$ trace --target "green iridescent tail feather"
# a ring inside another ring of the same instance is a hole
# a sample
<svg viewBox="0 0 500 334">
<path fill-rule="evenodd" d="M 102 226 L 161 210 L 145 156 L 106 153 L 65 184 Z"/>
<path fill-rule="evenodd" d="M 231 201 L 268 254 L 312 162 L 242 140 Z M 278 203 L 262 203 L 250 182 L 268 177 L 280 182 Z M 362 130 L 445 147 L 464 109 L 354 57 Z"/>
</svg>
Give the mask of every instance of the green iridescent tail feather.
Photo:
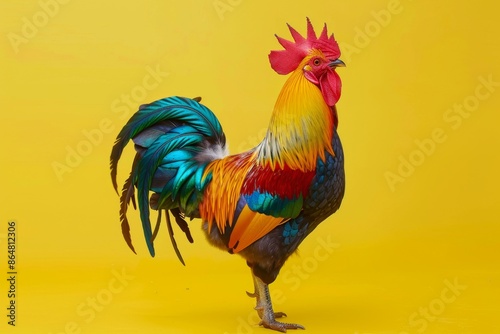
<svg viewBox="0 0 500 334">
<path fill-rule="evenodd" d="M 191 99 L 179 97 L 170 97 L 142 106 L 119 133 L 111 154 L 111 176 L 115 190 L 117 190 L 117 168 L 118 162 L 125 147 L 130 140 L 134 141 L 137 152 L 129 179 L 125 183 L 122 192 L 120 214 L 123 235 L 130 248 L 135 252 L 131 241 L 126 211 L 131 200 L 134 205 L 134 185 L 137 189 L 137 198 L 145 240 L 151 255 L 155 254 L 153 242 L 156 235 L 151 228 L 149 206 L 159 210 L 165 210 L 167 223 L 173 244 L 182 263 L 183 261 L 174 241 L 168 214 L 169 209 L 174 216 L 176 222 L 191 242 L 192 239 L 183 216 L 193 217 L 197 215 L 198 205 L 202 198 L 202 191 L 211 179 L 210 175 L 203 177 L 205 168 L 210 161 L 207 157 L 200 158 L 200 153 L 212 147 L 225 148 L 225 137 L 220 124 L 215 115 L 207 108 L 199 103 L 199 99 Z M 149 191 L 155 192 L 150 201 Z M 157 222 L 156 233 L 159 222 Z"/>
</svg>

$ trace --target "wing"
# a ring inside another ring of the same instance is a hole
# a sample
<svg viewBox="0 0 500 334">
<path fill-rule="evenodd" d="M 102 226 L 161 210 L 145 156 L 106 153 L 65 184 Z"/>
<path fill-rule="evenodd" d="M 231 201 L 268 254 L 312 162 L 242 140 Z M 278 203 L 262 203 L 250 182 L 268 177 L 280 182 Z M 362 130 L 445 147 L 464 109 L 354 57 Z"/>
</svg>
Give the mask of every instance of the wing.
<svg viewBox="0 0 500 334">
<path fill-rule="evenodd" d="M 302 210 L 304 198 L 307 196 L 315 171 L 306 171 L 292 170 L 286 166 L 282 168 L 256 165 L 253 152 L 248 152 L 242 155 L 231 156 L 214 162 L 209 168 L 212 180 L 206 191 L 204 200 L 199 209 L 203 219 L 209 223 L 210 230 L 214 222 L 222 235 L 229 235 L 227 243 L 230 252 L 237 253 L 290 219 L 298 216 Z"/>
<path fill-rule="evenodd" d="M 286 222 L 290 218 L 280 217 L 276 217 L 262 213 L 257 212 L 250 209 L 249 205 L 244 205 L 239 214 L 237 219 L 232 226 L 232 230 L 229 239 L 228 246 L 230 253 L 237 253 L 253 243 L 271 231 L 276 227 Z"/>
</svg>

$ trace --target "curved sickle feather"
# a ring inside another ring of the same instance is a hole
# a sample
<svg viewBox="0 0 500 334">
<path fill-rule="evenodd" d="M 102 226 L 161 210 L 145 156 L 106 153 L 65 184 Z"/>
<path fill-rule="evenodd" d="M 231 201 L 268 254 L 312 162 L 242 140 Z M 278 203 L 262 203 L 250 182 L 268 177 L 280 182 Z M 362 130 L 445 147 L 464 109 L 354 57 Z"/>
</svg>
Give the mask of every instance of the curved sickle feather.
<svg viewBox="0 0 500 334">
<path fill-rule="evenodd" d="M 134 192 L 134 186 L 135 170 L 137 163 L 139 159 L 139 154 L 136 154 L 133 163 L 131 172 L 129 176 L 125 182 L 122 189 L 122 193 L 120 197 L 120 217 L 122 234 L 127 244 L 132 251 L 137 254 L 133 245 L 131 238 L 130 227 L 127 216 L 128 207 L 131 200 L 135 209 L 136 207 Z"/>
<path fill-rule="evenodd" d="M 185 263 L 181 254 L 179 250 L 176 242 L 174 237 L 174 233 L 172 227 L 169 215 L 167 210 L 166 215 L 166 221 L 169 234 L 172 244 L 173 247 L 177 256 L 181 263 L 185 266 Z"/>
</svg>

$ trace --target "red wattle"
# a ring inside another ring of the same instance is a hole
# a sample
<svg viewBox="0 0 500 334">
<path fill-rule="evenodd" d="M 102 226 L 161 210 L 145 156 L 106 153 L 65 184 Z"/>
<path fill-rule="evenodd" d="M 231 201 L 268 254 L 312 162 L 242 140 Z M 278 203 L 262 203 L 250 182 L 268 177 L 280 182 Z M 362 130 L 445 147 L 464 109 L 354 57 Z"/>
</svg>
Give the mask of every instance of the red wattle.
<svg viewBox="0 0 500 334">
<path fill-rule="evenodd" d="M 320 81 L 320 88 L 324 98 L 326 102 L 329 106 L 334 106 L 339 99 L 341 94 L 341 82 L 340 78 L 336 72 L 332 69 L 328 69 L 326 73 L 321 76 Z"/>
</svg>

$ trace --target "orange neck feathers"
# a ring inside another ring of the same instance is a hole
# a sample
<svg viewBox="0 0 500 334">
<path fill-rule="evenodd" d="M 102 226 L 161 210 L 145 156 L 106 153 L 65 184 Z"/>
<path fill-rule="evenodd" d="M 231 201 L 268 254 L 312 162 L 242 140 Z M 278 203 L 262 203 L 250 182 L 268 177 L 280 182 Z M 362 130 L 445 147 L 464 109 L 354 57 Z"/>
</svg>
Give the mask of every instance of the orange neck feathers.
<svg viewBox="0 0 500 334">
<path fill-rule="evenodd" d="M 333 132 L 333 116 L 330 108 L 325 101 L 318 86 L 312 83 L 304 76 L 303 69 L 308 60 L 307 56 L 286 81 L 277 99 L 266 136 L 256 149 L 256 162 L 264 166 L 268 163 L 273 170 L 278 166 L 282 169 L 286 166 L 294 170 L 309 171 L 315 170 L 318 156 L 324 160 L 326 151 L 333 154 L 331 143 Z"/>
</svg>

